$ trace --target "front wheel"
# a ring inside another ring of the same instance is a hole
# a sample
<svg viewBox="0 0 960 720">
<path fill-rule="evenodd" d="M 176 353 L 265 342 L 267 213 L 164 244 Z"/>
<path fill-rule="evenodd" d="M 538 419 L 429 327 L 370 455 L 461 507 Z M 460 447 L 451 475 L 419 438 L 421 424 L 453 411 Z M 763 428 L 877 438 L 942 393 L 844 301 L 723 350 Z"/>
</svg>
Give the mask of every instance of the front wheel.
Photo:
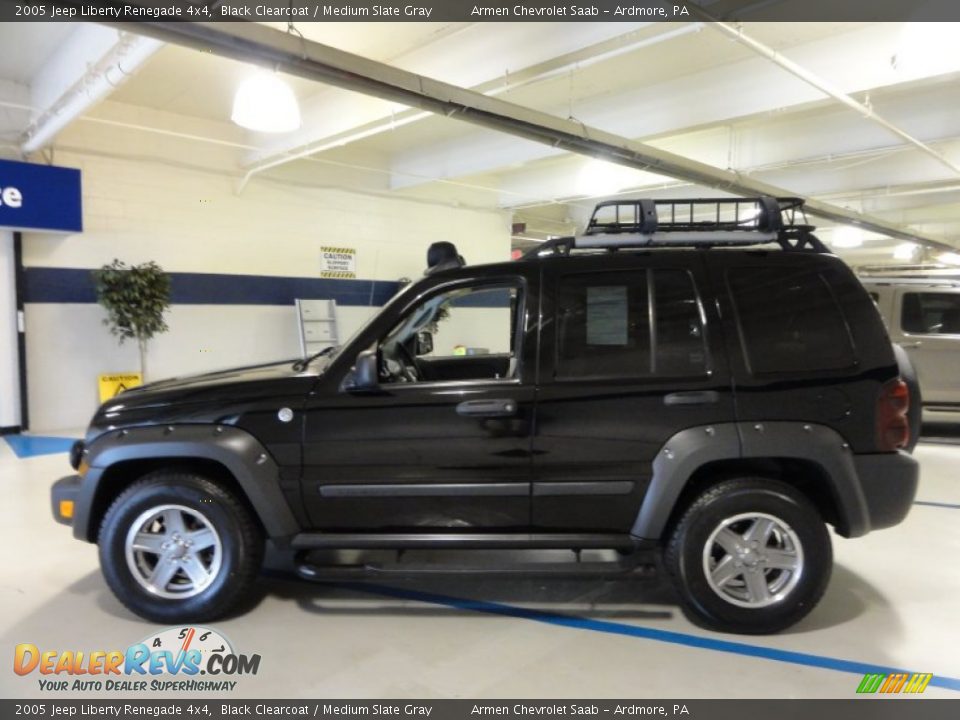
<svg viewBox="0 0 960 720">
<path fill-rule="evenodd" d="M 133 612 L 151 621 L 169 623 L 209 621 L 233 610 L 249 594 L 262 562 L 264 542 L 259 526 L 245 505 L 228 490 L 202 476 L 180 471 L 158 471 L 133 484 L 119 495 L 105 515 L 98 538 L 101 566 L 105 579 L 119 600 Z"/>
<path fill-rule="evenodd" d="M 681 597 L 683 607 L 688 616 L 700 625 L 721 631 L 756 634 L 777 632 L 795 624 L 812 610 L 824 593 L 832 570 L 832 550 L 826 526 L 813 504 L 794 488 L 782 482 L 761 478 L 739 478 L 722 482 L 706 491 L 689 506 L 671 535 L 665 555 L 665 564 Z"/>
</svg>

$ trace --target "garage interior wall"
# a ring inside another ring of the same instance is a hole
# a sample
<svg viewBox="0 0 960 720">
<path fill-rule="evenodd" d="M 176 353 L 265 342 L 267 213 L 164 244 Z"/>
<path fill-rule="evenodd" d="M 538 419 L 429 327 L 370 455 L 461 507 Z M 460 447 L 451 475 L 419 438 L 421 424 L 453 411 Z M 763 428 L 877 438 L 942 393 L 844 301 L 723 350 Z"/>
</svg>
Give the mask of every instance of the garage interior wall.
<svg viewBox="0 0 960 720">
<path fill-rule="evenodd" d="M 301 349 L 292 297 L 336 297 L 340 339 L 344 340 L 397 290 L 396 280 L 422 276 L 430 242 L 453 241 L 470 263 L 509 260 L 510 218 L 504 211 L 459 208 L 442 204 L 262 179 L 255 180 L 238 196 L 235 174 L 224 171 L 218 159 L 179 144 L 159 148 L 156 139 L 86 126 L 67 132 L 55 155 L 56 164 L 83 170 L 84 233 L 64 236 L 25 234 L 24 245 L 28 386 L 32 431 L 76 430 L 85 426 L 97 406 L 97 374 L 137 371 L 136 342 L 119 344 L 102 323 L 106 313 L 96 303 L 89 271 L 117 258 L 131 264 L 154 260 L 173 275 L 173 305 L 167 316 L 170 331 L 151 341 L 147 363 L 148 380 L 298 357 Z M 320 280 L 320 247 L 326 245 L 357 249 L 357 280 Z M 84 150 L 70 150 L 72 139 Z M 196 163 L 208 159 L 209 169 Z M 143 150 L 163 150 L 154 156 Z"/>
<path fill-rule="evenodd" d="M 13 232 L 0 230 L 0 428 L 12 428 L 21 425 L 20 404 L 18 348 L 15 285 L 15 262 Z"/>
</svg>

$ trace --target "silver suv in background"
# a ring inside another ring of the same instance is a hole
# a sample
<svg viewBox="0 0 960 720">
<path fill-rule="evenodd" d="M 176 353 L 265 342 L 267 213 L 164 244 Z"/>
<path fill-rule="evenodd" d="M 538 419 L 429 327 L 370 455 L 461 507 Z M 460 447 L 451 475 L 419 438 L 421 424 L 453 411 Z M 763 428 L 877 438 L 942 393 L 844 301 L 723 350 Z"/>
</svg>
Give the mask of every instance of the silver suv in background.
<svg viewBox="0 0 960 720">
<path fill-rule="evenodd" d="M 892 341 L 905 349 L 918 375 L 923 399 L 923 419 L 927 422 L 960 422 L 960 277 L 873 277 L 861 276 L 860 279 L 877 305 L 886 324 Z"/>
</svg>

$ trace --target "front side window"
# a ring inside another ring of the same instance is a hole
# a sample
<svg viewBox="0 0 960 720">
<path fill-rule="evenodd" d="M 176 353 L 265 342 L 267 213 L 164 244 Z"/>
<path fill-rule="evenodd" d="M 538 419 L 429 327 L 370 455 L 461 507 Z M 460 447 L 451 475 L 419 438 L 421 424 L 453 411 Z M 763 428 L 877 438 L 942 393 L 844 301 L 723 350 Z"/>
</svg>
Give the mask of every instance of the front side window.
<svg viewBox="0 0 960 720">
<path fill-rule="evenodd" d="M 461 287 L 432 295 L 415 306 L 381 341 L 379 347 L 381 381 L 386 382 L 407 382 L 510 379 L 518 376 L 518 328 L 523 296 L 522 289 L 519 283 Z"/>
<path fill-rule="evenodd" d="M 557 325 L 556 378 L 667 376 L 674 377 L 704 375 L 707 370 L 707 359 L 699 304 L 690 275 L 686 271 L 657 269 L 623 273 L 599 273 L 566 275 L 560 279 L 557 296 Z"/>
<path fill-rule="evenodd" d="M 960 335 L 960 293 L 945 293 L 923 292 L 921 293 L 904 293 L 902 304 L 901 325 L 903 330 L 911 334 L 950 335 Z"/>
</svg>

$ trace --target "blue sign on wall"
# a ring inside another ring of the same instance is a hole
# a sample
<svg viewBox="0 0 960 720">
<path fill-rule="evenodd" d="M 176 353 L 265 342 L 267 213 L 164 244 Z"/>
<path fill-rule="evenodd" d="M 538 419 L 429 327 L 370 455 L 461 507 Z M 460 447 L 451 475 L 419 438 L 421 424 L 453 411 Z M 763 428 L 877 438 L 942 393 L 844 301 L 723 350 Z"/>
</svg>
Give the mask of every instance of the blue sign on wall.
<svg viewBox="0 0 960 720">
<path fill-rule="evenodd" d="M 81 171 L 76 169 L 0 160 L 0 227 L 15 229 L 40 230 L 56 232 L 82 232 Z"/>
</svg>

